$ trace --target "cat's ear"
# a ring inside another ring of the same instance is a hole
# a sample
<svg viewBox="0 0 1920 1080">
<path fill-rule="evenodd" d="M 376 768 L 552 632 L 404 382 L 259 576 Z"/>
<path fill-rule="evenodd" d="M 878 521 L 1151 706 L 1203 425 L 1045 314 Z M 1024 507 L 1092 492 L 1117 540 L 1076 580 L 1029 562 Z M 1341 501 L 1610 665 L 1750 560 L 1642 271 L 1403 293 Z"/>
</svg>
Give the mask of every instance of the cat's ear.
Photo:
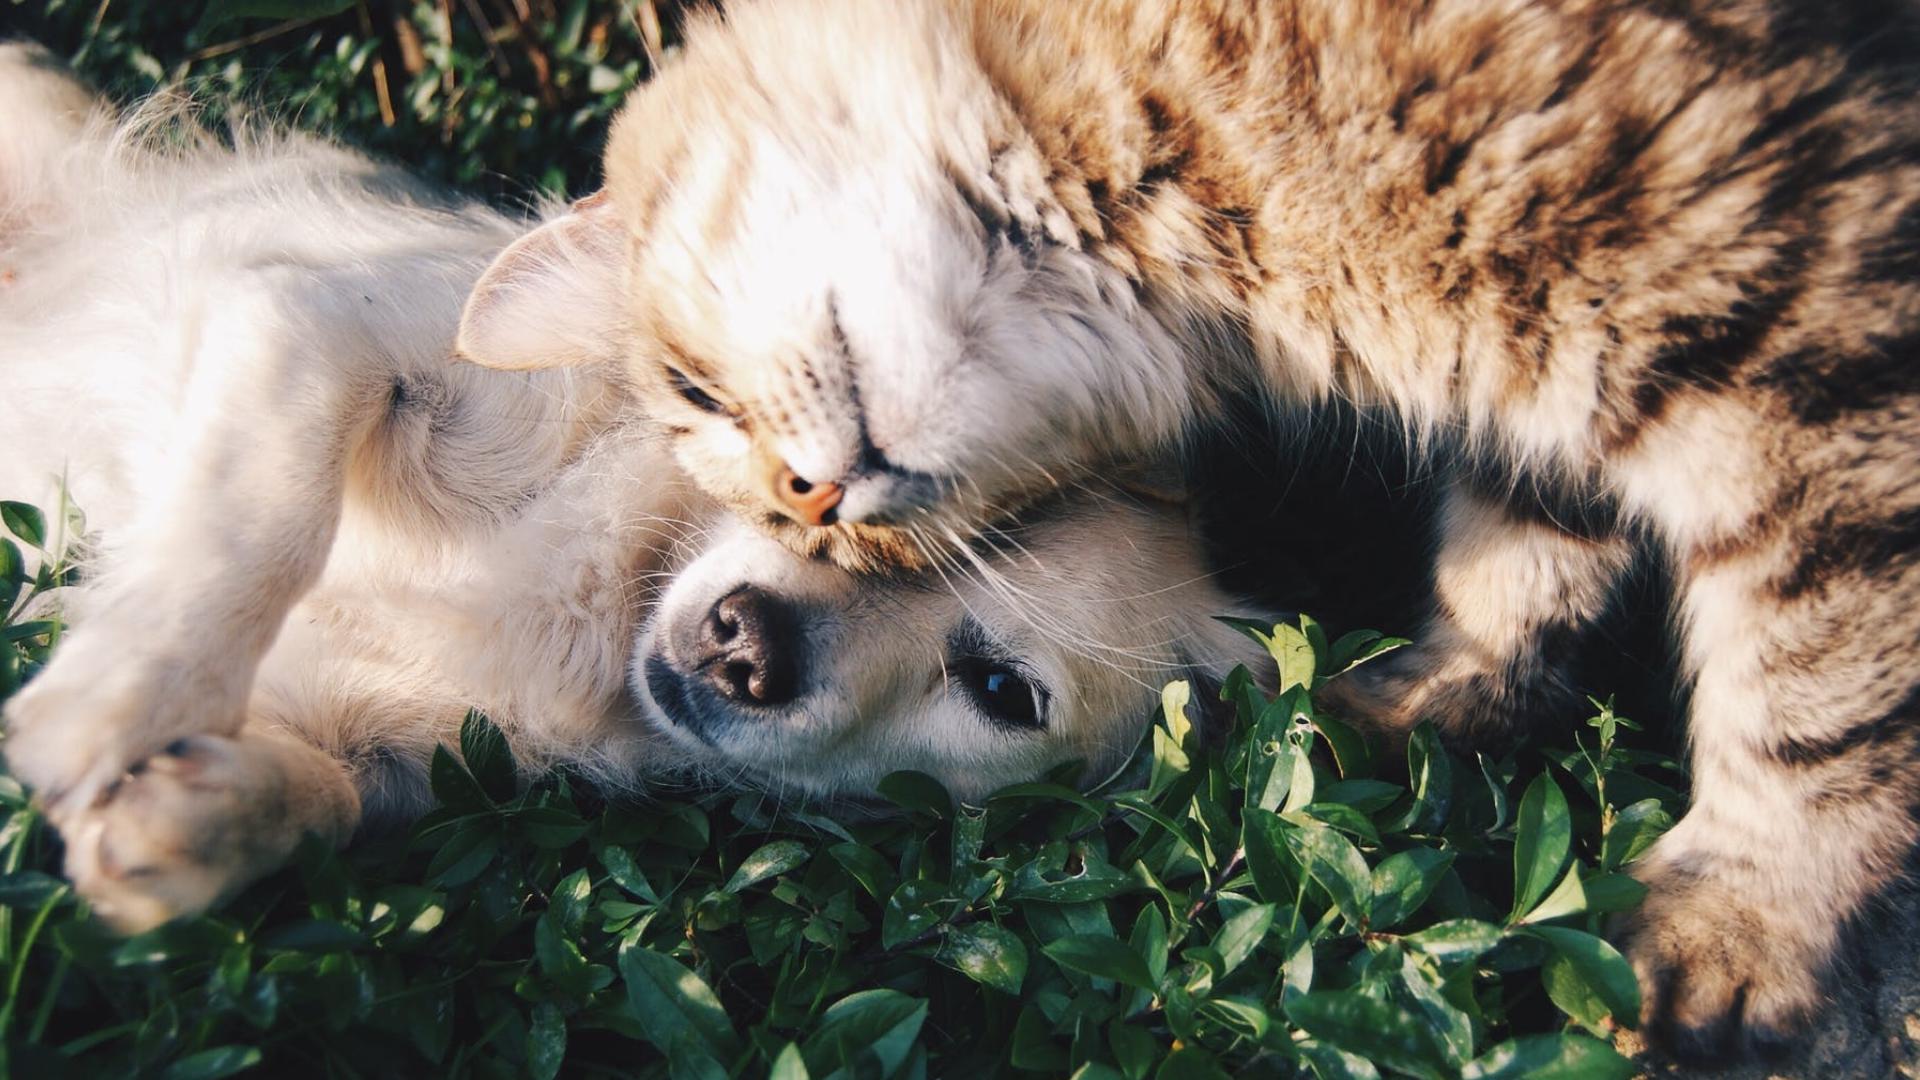
<svg viewBox="0 0 1920 1080">
<path fill-rule="evenodd" d="M 627 323 L 624 294 L 631 254 L 631 238 L 604 191 L 575 203 L 568 211 L 517 240 L 497 257 L 472 290 L 462 315 L 455 348 L 460 357 L 491 368 L 517 370 L 580 365 L 619 357 Z"/>
</svg>

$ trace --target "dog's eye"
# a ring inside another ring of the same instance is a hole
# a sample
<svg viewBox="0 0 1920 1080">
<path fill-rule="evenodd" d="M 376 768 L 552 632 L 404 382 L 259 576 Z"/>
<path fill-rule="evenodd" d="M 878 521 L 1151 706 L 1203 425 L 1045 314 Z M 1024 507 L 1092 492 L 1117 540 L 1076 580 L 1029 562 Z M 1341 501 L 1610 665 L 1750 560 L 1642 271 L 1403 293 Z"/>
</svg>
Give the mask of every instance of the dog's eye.
<svg viewBox="0 0 1920 1080">
<path fill-rule="evenodd" d="M 955 662 L 954 673 L 976 706 L 991 723 L 1010 729 L 1045 730 L 1044 714 L 1045 692 L 1016 667 L 1006 662 L 983 657 L 963 657 Z"/>
<path fill-rule="evenodd" d="M 703 411 L 719 415 L 729 415 L 729 410 L 723 403 L 696 385 L 683 372 L 669 366 L 666 370 L 671 386 L 684 400 Z"/>
</svg>

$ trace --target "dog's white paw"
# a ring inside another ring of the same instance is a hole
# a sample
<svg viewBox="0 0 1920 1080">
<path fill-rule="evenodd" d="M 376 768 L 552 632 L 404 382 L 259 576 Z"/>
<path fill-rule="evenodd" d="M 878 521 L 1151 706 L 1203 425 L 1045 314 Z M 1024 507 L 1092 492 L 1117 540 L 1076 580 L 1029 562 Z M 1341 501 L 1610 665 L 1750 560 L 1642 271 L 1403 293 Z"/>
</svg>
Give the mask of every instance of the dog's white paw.
<svg viewBox="0 0 1920 1080">
<path fill-rule="evenodd" d="M 67 845 L 66 873 L 98 917 L 122 933 L 137 933 L 179 916 L 203 912 L 283 861 L 300 839 L 304 827 L 289 798 L 289 777 L 278 756 L 260 743 L 208 735 L 179 740 L 142 762 L 102 790 L 91 804 L 70 813 L 59 824 Z"/>
<path fill-rule="evenodd" d="M 55 822 L 98 800 L 100 793 L 140 762 L 180 739 L 202 734 L 230 735 L 238 731 L 244 717 L 244 689 L 237 692 L 229 680 L 197 665 L 175 663 L 116 650 L 100 636 L 75 635 L 44 671 L 6 704 L 4 741 L 0 746 L 10 773 L 31 789 Z"/>
</svg>

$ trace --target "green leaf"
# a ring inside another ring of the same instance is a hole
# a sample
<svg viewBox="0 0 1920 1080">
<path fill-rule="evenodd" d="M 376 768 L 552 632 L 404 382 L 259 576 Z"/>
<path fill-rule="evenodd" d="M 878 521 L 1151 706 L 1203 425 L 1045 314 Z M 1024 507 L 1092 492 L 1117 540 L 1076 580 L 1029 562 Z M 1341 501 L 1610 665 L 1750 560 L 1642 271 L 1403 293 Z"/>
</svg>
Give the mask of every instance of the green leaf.
<svg viewBox="0 0 1920 1080">
<path fill-rule="evenodd" d="M 1314 1040 L 1309 1040 L 1299 1045 L 1300 1051 L 1318 1080 L 1379 1080 L 1379 1074 L 1370 1061 L 1362 1057 Z"/>
<path fill-rule="evenodd" d="M 258 939 L 261 947 L 270 950 L 288 950 L 323 953 L 351 950 L 366 945 L 366 938 L 360 931 L 336 921 L 324 919 L 298 919 L 263 929 Z"/>
<path fill-rule="evenodd" d="M 10 540 L 0 539 L 0 619 L 9 615 L 27 577 L 24 566 L 24 560 L 16 545 Z M 0 685 L 0 695 L 5 695 L 6 689 Z"/>
<path fill-rule="evenodd" d="M 1285 624 L 1275 626 L 1267 647 L 1279 669 L 1279 690 L 1283 693 L 1297 686 L 1312 688 L 1317 664 L 1312 642 L 1302 628 Z"/>
<path fill-rule="evenodd" d="M 1276 906 L 1268 903 L 1254 905 L 1228 918 L 1212 944 L 1218 950 L 1224 963 L 1223 973 L 1230 973 L 1252 954 L 1272 926 Z"/>
<path fill-rule="evenodd" d="M 1316 714 L 1313 718 L 1313 727 L 1327 740 L 1342 778 L 1365 778 L 1373 772 L 1372 754 L 1366 738 L 1356 729 L 1334 717 Z"/>
<path fill-rule="evenodd" d="M 1377 830 L 1366 815 L 1351 807 L 1335 802 L 1316 802 L 1282 815 L 1300 824 L 1307 824 L 1309 819 L 1330 826 L 1371 845 L 1378 845 L 1380 838 Z"/>
<path fill-rule="evenodd" d="M 883 911 L 881 944 L 884 948 L 893 949 L 931 930 L 940 923 L 953 907 L 953 898 L 946 887 L 936 882 L 921 879 L 903 882 L 888 900 Z"/>
<path fill-rule="evenodd" d="M 1599 874 L 1583 882 L 1587 909 L 1590 913 L 1614 913 L 1628 911 L 1638 907 L 1647 894 L 1647 887 L 1624 873 Z"/>
<path fill-rule="evenodd" d="M 1603 869 L 1611 870 L 1630 863 L 1651 846 L 1656 840 L 1673 826 L 1673 817 L 1657 798 L 1645 798 L 1618 811 L 1605 837 L 1601 864 Z"/>
<path fill-rule="evenodd" d="M 69 886 L 61 879 L 50 874 L 35 870 L 24 870 L 9 874 L 0 875 L 0 907 L 19 908 L 36 908 L 52 897 L 67 890 Z"/>
<path fill-rule="evenodd" d="M 810 1080 L 810 1075 L 798 1044 L 789 1041 L 774 1060 L 768 1080 Z"/>
<path fill-rule="evenodd" d="M 953 803 L 950 795 L 940 781 L 925 773 L 912 770 L 901 770 L 890 774 L 880 780 L 876 788 L 878 794 L 906 810 L 925 813 L 942 820 L 951 816 Z"/>
<path fill-rule="evenodd" d="M 1580 873 L 1579 865 L 1576 861 L 1567 871 L 1553 891 L 1529 912 L 1518 921 L 1522 924 L 1535 923 L 1582 913 L 1587 910 L 1588 903 Z"/>
<path fill-rule="evenodd" d="M 886 896 L 893 886 L 894 873 L 888 863 L 872 849 L 856 843 L 847 842 L 830 846 L 826 852 L 839 863 L 869 895 L 876 899 Z"/>
<path fill-rule="evenodd" d="M 499 853 L 500 839 L 490 820 L 473 818 L 454 831 L 435 853 L 427 869 L 428 881 L 436 886 L 455 887 L 468 883 L 480 875 Z"/>
<path fill-rule="evenodd" d="M 1343 673 L 1365 662 L 1410 644 L 1408 639 L 1393 637 L 1384 637 L 1373 631 L 1361 630 L 1345 634 L 1330 647 L 1331 661 L 1328 665 L 1329 672 L 1333 674 Z"/>
<path fill-rule="evenodd" d="M 1011 995 L 1018 995 L 1028 966 L 1028 954 L 1025 946 L 1018 936 L 997 926 L 987 925 L 954 926 L 947 935 L 940 954 L 940 960 L 980 983 Z"/>
<path fill-rule="evenodd" d="M 1335 674 L 1345 670 L 1377 643 L 1385 640 L 1380 632 L 1362 629 L 1346 633 L 1334 641 L 1328 651 L 1327 674 Z"/>
<path fill-rule="evenodd" d="M 1502 927 L 1473 919 L 1457 919 L 1442 922 L 1401 939 L 1419 948 L 1442 963 L 1451 964 L 1471 960 L 1490 950 L 1501 941 L 1505 933 Z"/>
<path fill-rule="evenodd" d="M 1087 934 L 1079 934 L 1042 944 L 1042 951 L 1058 964 L 1075 971 L 1151 991 L 1155 989 L 1155 982 L 1142 957 L 1127 945 L 1113 938 Z"/>
<path fill-rule="evenodd" d="M 1050 1025 L 1036 1006 L 1030 1004 L 1023 1006 L 1015 1023 L 1008 1056 L 1014 1068 L 1056 1074 L 1066 1071 L 1069 1061 L 1067 1054 L 1049 1036 Z"/>
<path fill-rule="evenodd" d="M 1049 870 L 1036 862 L 1029 862 L 1020 867 L 1006 893 L 1007 898 L 1018 900 L 1041 900 L 1053 903 L 1066 904 L 1106 899 L 1138 888 L 1136 880 L 1094 854 L 1087 852 L 1082 854 L 1080 870 L 1076 873 Z"/>
<path fill-rule="evenodd" d="M 1572 825 L 1564 795 L 1548 774 L 1543 771 L 1529 786 L 1521 801 L 1515 827 L 1514 876 L 1515 903 L 1509 921 L 1515 921 L 1530 911 L 1555 883 L 1566 866 L 1571 846 Z"/>
<path fill-rule="evenodd" d="M 1371 928 L 1382 930 L 1391 928 L 1416 912 L 1426 901 L 1453 863 L 1453 853 L 1428 848 L 1414 848 L 1386 857 L 1371 873 L 1372 900 L 1371 909 Z"/>
<path fill-rule="evenodd" d="M 927 1002 L 890 989 L 875 989 L 856 992 L 836 1002 L 825 1011 L 818 1026 L 804 1041 L 801 1049 L 810 1073 L 830 1080 L 837 1076 L 863 1075 L 867 1071 L 858 1064 L 870 1058 L 878 1062 L 878 1075 L 892 1076 L 906 1060 L 927 1014 Z"/>
<path fill-rule="evenodd" d="M 1263 810 L 1249 810 L 1244 815 L 1242 825 L 1242 843 L 1246 862 L 1260 896 L 1271 903 L 1291 902 L 1295 895 L 1303 872 L 1286 843 L 1285 835 L 1291 828 L 1276 814 Z"/>
<path fill-rule="evenodd" d="M 495 725 L 478 711 L 470 709 L 462 724 L 460 735 L 461 755 L 468 770 L 486 795 L 494 802 L 503 802 L 514 797 L 517 785 L 515 763 L 504 736 Z"/>
<path fill-rule="evenodd" d="M 1563 927 L 1533 926 L 1524 931 L 1550 945 L 1556 954 L 1542 967 L 1542 977 L 1551 998 L 1564 1012 L 1591 1027 L 1599 1024 L 1610 1015 L 1615 1023 L 1630 1028 L 1636 1026 L 1641 1004 L 1639 988 L 1631 966 L 1613 946 L 1591 934 Z"/>
<path fill-rule="evenodd" d="M 1108 1043 L 1123 1075 L 1129 1080 L 1143 1080 L 1161 1054 L 1161 1048 L 1154 1035 L 1138 1026 L 1122 1023 L 1108 1025 L 1107 1032 Z"/>
<path fill-rule="evenodd" d="M 1427 1022 L 1438 1039 L 1450 1066 L 1457 1067 L 1465 1063 L 1473 1053 L 1473 1024 L 1469 1015 L 1446 997 L 1444 977 L 1432 960 L 1422 958 L 1416 953 L 1404 953 L 1401 958 L 1399 992 Z"/>
<path fill-rule="evenodd" d="M 1350 841 L 1333 829 L 1323 826 L 1307 826 L 1287 831 L 1283 836 L 1293 857 L 1326 892 L 1351 926 L 1358 928 L 1367 925 L 1372 895 L 1372 878 L 1363 858 Z"/>
<path fill-rule="evenodd" d="M 790 871 L 804 864 L 810 857 L 810 852 L 804 844 L 793 840 L 780 840 L 763 845 L 743 860 L 724 888 L 726 892 L 737 893 L 764 880 Z"/>
<path fill-rule="evenodd" d="M 1347 805 L 1362 813 L 1371 814 L 1385 809 L 1407 790 L 1396 784 L 1369 778 L 1357 778 L 1348 780 L 1338 780 L 1324 786 L 1317 794 L 1317 801 L 1324 803 L 1335 803 Z"/>
<path fill-rule="evenodd" d="M 598 859 L 614 883 L 630 894 L 658 906 L 662 901 L 631 855 L 622 848 L 607 845 L 598 852 Z"/>
<path fill-rule="evenodd" d="M 445 807 L 466 812 L 477 812 L 490 809 L 495 805 L 472 775 L 444 745 L 435 746 L 431 761 L 429 777 L 433 794 Z"/>
<path fill-rule="evenodd" d="M 44 517 L 39 509 L 26 503 L 10 501 L 0 501 L 0 521 L 12 534 L 33 547 L 45 550 L 46 533 Z"/>
<path fill-rule="evenodd" d="M 1176 780 L 1191 770 L 1191 762 L 1185 748 L 1190 725 L 1184 709 L 1191 689 L 1185 681 L 1167 683 L 1162 692 L 1162 722 L 1151 731 L 1152 755 L 1148 788 L 1150 796 L 1156 798 L 1168 790 Z"/>
<path fill-rule="evenodd" d="M 1602 1041 L 1573 1032 L 1525 1036 L 1500 1044 L 1467 1065 L 1461 1072 L 1462 1080 L 1626 1080 L 1637 1072 L 1633 1063 Z"/>
<path fill-rule="evenodd" d="M 511 812 L 511 820 L 516 830 L 536 847 L 555 850 L 569 846 L 583 837 L 587 830 L 587 823 L 578 813 L 564 806 L 554 805 L 535 805 Z"/>
<path fill-rule="evenodd" d="M 1447 1071 L 1445 1055 L 1424 1018 L 1356 991 L 1316 991 L 1293 999 L 1285 1007 L 1294 1024 L 1322 1041 L 1387 1067 L 1419 1077 L 1441 1078 Z"/>
<path fill-rule="evenodd" d="M 1266 810 L 1277 810 L 1287 796 L 1294 769 L 1294 759 L 1302 752 L 1290 737 L 1293 713 L 1291 694 L 1266 704 L 1255 721 L 1249 738 L 1244 807 Z"/>
<path fill-rule="evenodd" d="M 171 922 L 120 943 L 111 953 L 111 963 L 116 967 L 141 967 L 177 960 L 194 960 L 206 954 L 217 952 L 240 939 L 237 931 L 205 918 Z"/>
<path fill-rule="evenodd" d="M 720 1002 L 706 982 L 672 957 L 631 944 L 619 950 L 619 969 L 627 989 L 632 1012 L 646 1038 L 665 1053 L 673 1050 L 676 1036 L 689 1035 L 718 1061 L 730 1061 L 738 1051 L 738 1037 Z"/>
<path fill-rule="evenodd" d="M 1191 698 L 1191 685 L 1185 680 L 1170 681 L 1162 687 L 1161 701 L 1163 724 L 1177 746 L 1186 747 L 1191 739 L 1191 722 L 1186 710 Z"/>
<path fill-rule="evenodd" d="M 253 1046 L 227 1045 L 200 1051 L 175 1060 L 161 1075 L 163 1080 L 219 1080 L 258 1065 L 262 1059 L 262 1052 Z"/>
<path fill-rule="evenodd" d="M 533 1006 L 528 1031 L 526 1052 L 527 1074 L 535 1080 L 552 1080 L 557 1076 L 565 1055 L 567 1039 L 567 1030 L 565 1020 L 559 1008 L 551 1003 L 542 1002 Z"/>
</svg>

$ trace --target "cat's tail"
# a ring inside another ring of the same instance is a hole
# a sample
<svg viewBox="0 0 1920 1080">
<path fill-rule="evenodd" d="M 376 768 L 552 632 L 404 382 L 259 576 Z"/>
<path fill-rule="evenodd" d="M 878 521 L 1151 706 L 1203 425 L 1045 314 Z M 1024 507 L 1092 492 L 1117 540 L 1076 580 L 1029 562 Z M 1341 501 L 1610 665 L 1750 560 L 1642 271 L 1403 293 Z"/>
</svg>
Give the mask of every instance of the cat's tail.
<svg viewBox="0 0 1920 1080">
<path fill-rule="evenodd" d="M 27 229 L 50 214 L 55 215 L 76 195 L 63 189 L 64 165 L 92 131 L 97 131 L 112 122 L 112 107 L 43 46 L 28 41 L 0 41 L 0 247 L 17 231 Z"/>
</svg>

